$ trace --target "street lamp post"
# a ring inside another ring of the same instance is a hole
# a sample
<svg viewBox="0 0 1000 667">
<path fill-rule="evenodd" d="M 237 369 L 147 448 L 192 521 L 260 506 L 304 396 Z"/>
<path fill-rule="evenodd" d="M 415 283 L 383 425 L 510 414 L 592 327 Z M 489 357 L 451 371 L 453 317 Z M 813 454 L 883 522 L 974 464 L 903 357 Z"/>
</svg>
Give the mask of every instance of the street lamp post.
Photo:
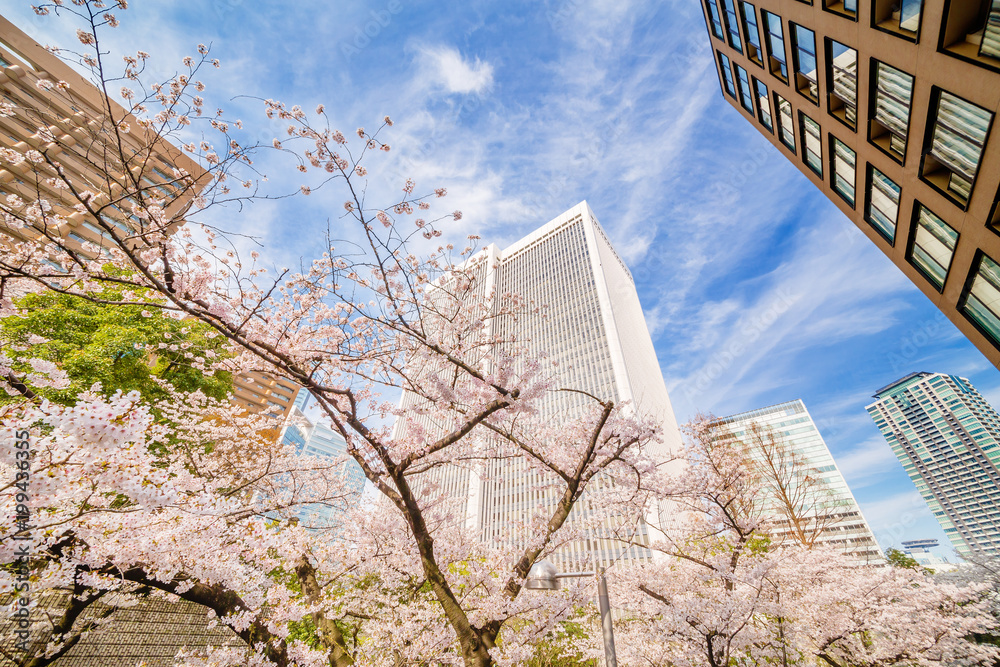
<svg viewBox="0 0 1000 667">
<path fill-rule="evenodd" d="M 597 581 L 598 603 L 601 619 L 606 661 L 606 667 L 617 667 L 617 663 L 613 631 L 613 627 L 604 568 L 600 567 L 596 572 L 564 573 L 559 573 L 554 565 L 549 561 L 544 559 L 535 563 L 529 571 L 524 587 L 530 590 L 555 590 L 559 588 L 559 580 L 565 578 L 578 578 L 596 576 Z"/>
</svg>

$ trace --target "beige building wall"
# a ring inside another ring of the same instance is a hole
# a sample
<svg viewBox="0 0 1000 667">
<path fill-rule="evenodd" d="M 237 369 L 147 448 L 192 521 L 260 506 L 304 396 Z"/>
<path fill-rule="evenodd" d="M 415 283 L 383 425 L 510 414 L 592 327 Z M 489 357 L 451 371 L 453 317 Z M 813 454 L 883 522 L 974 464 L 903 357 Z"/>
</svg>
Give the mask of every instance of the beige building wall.
<svg viewBox="0 0 1000 667">
<path fill-rule="evenodd" d="M 1000 330 L 993 324 L 978 321 L 969 311 L 1000 311 L 1000 292 L 988 281 L 976 278 L 981 253 L 1000 263 L 1000 206 L 1000 133 L 996 129 L 1000 100 L 1000 58 L 980 53 L 994 50 L 1000 29 L 1000 5 L 989 0 L 923 0 L 918 21 L 901 26 L 914 4 L 907 0 L 857 0 L 856 6 L 828 0 L 754 0 L 751 5 L 733 1 L 737 21 L 729 21 L 726 0 L 701 0 L 723 97 L 792 162 L 918 286 L 994 365 L 1000 365 Z M 935 139 L 936 103 L 944 91 L 979 107 L 989 114 L 988 134 L 968 201 L 947 190 L 948 169 L 928 154 Z M 904 158 L 888 150 L 888 136 L 876 119 L 876 60 L 914 76 Z M 952 228 L 958 237 L 940 289 L 912 262 L 918 202 Z M 890 243 L 866 218 L 871 194 L 868 173 L 873 166 L 901 187 L 895 237 Z M 851 128 L 842 102 L 833 92 L 833 54 L 826 50 L 827 37 L 857 51 L 856 128 Z M 727 92 L 719 54 L 746 70 L 752 88 L 757 80 L 767 86 L 773 130 L 762 125 L 758 96 L 752 91 L 753 103 L 748 110 L 742 106 L 738 87 L 734 96 Z M 796 76 L 792 23 L 816 32 L 816 101 L 798 90 L 804 79 Z M 840 140 L 856 153 L 854 203 L 847 200 L 833 188 L 832 138 Z M 762 10 L 780 15 L 789 83 L 773 74 Z M 822 175 L 817 174 L 804 163 L 801 111 L 821 126 Z M 792 107 L 796 150 L 792 151 L 779 139 L 775 92 L 787 100 Z M 759 64 L 749 57 L 755 50 L 746 48 L 753 31 L 749 17 L 755 18 L 763 51 Z M 723 31 L 722 39 L 713 34 L 712 3 L 717 3 Z M 744 48 L 742 54 L 733 46 L 727 34 L 733 22 Z"/>
<path fill-rule="evenodd" d="M 14 107 L 12 116 L 0 116 L 0 146 L 22 152 L 34 148 L 60 163 L 73 183 L 97 193 L 96 206 L 125 233 L 135 227 L 129 199 L 125 196 L 123 184 L 129 183 L 129 193 L 165 199 L 167 212 L 174 215 L 185 210 L 206 181 L 206 172 L 177 147 L 148 133 L 120 106 L 106 99 L 96 86 L 4 18 L 0 16 L 0 101 Z M 54 212 L 67 218 L 66 222 L 49 231 L 76 250 L 84 240 L 103 246 L 102 230 L 87 216 L 74 211 L 66 192 L 37 179 L 33 168 L 27 161 L 15 166 L 4 160 L 0 167 L 0 197 L 16 194 L 26 201 L 44 198 L 54 205 Z M 132 181 L 117 173 L 110 180 L 103 165 L 117 165 L 107 106 L 116 120 L 128 123 L 130 132 L 121 135 L 127 143 L 124 150 L 145 155 L 141 170 L 137 166 L 140 162 L 133 159 Z M 0 232 L 20 238 L 42 238 L 38 230 L 25 229 L 15 230 L 0 222 Z M 186 171 L 195 181 L 194 185 L 183 186 L 174 169 Z M 48 130 L 57 141 L 47 141 L 40 130 Z"/>
<path fill-rule="evenodd" d="M 62 165 L 73 182 L 84 184 L 98 194 L 97 206 L 107 207 L 102 213 L 126 234 L 136 226 L 121 184 L 110 182 L 101 167 L 110 164 L 101 157 L 106 147 L 107 104 L 113 111 L 113 116 L 130 124 L 127 149 L 149 155 L 142 168 L 133 172 L 137 185 L 128 189 L 131 194 L 137 190 L 167 201 L 166 210 L 172 216 L 182 215 L 207 180 L 207 173 L 178 147 L 144 132 L 134 117 L 112 101 L 108 101 L 95 85 L 4 18 L 0 16 L 0 101 L 14 106 L 13 115 L 0 116 L 0 146 L 23 153 L 31 148 L 44 152 Z M 108 244 L 95 220 L 76 211 L 66 192 L 37 181 L 32 166 L 25 162 L 15 166 L 4 160 L 0 165 L 0 198 L 15 194 L 28 201 L 42 197 L 52 203 L 56 213 L 66 217 L 68 222 L 47 230 L 78 252 L 85 241 L 100 246 Z M 289 413 L 299 387 L 292 382 L 261 373 L 251 373 L 234 379 L 234 402 L 255 413 L 266 412 L 284 419 Z M 0 221 L 0 247 L 6 238 L 43 239 L 43 234 L 38 229 L 14 229 Z M 195 181 L 195 186 L 181 187 L 173 169 L 185 170 Z M 41 126 L 58 139 L 48 143 L 39 131 Z M 66 82 L 68 86 L 39 87 L 39 80 L 55 83 Z"/>
</svg>

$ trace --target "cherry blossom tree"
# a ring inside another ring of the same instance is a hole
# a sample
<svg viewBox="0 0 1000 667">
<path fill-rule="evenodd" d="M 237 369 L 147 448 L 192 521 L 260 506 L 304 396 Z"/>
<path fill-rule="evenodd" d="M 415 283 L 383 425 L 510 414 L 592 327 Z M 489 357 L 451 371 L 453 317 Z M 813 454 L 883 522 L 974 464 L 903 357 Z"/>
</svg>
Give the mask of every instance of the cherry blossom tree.
<svg viewBox="0 0 1000 667">
<path fill-rule="evenodd" d="M 915 570 L 870 565 L 819 544 L 813 531 L 791 531 L 792 539 L 772 540 L 775 518 L 786 524 L 808 526 L 807 517 L 787 516 L 798 508 L 810 509 L 814 503 L 805 495 L 794 503 L 773 504 L 774 475 L 761 474 L 761 461 L 753 462 L 750 448 L 759 443 L 760 431 L 751 430 L 748 443 L 735 438 L 718 420 L 703 418 L 689 425 L 686 456 L 689 466 L 683 473 L 663 482 L 661 493 L 679 507 L 674 524 L 666 527 L 664 538 L 652 546 L 665 557 L 646 568 L 616 576 L 615 594 L 633 614 L 619 627 L 619 644 L 623 665 L 779 665 L 827 663 L 830 667 L 911 665 L 990 664 L 998 657 L 995 647 L 975 644 L 968 639 L 996 625 L 983 604 L 980 587 L 942 584 Z"/>
<path fill-rule="evenodd" d="M 205 374 L 258 371 L 291 379 L 310 392 L 381 499 L 368 513 L 352 512 L 338 542 L 281 519 L 299 505 L 340 499 L 333 463 L 302 463 L 273 439 L 273 426 L 194 393 L 154 405 L 166 420 L 152 420 L 143 396 L 85 391 L 71 408 L 38 403 L 17 376 L 30 367 L 33 384 L 66 382 L 55 363 L 32 360 L 29 349 L 2 368 L 7 391 L 24 398 L 4 413 L 5 436 L 27 428 L 32 440 L 32 481 L 37 525 L 4 528 L 4 563 L 12 563 L 14 539 L 30 534 L 35 541 L 31 564 L 41 586 L 73 596 L 62 618 L 52 621 L 53 640 L 27 664 L 46 665 L 89 627 L 82 611 L 95 601 L 160 592 L 207 606 L 245 642 L 186 658 L 222 664 L 396 664 L 414 659 L 476 666 L 516 662 L 532 655 L 531 642 L 574 614 L 583 594 L 575 588 L 555 596 L 522 596 L 522 584 L 531 565 L 585 529 L 568 527 L 567 518 L 586 492 L 592 521 L 613 512 L 619 522 L 637 522 L 648 504 L 640 479 L 656 467 L 645 451 L 658 436 L 656 426 L 633 409 L 563 384 L 555 367 L 529 353 L 522 342 L 497 336 L 491 321 L 522 316 L 541 306 L 487 291 L 477 276 L 474 236 L 463 250 L 434 243 L 444 222 L 461 220 L 460 211 L 431 217 L 432 204 L 447 194 L 442 187 L 421 196 L 407 179 L 398 196 L 373 205 L 368 170 L 387 151 L 388 116 L 373 132 L 359 127 L 352 138 L 335 128 L 322 105 L 313 112 L 263 99 L 263 115 L 288 127 L 266 147 L 252 142 L 241 121 L 207 109 L 202 74 L 214 61 L 204 45 L 168 81 L 145 81 L 146 52 L 127 55 L 119 77 L 101 35 L 117 25 L 123 0 L 111 12 L 98 0 L 40 5 L 35 11 L 80 22 L 78 47 L 59 54 L 83 67 L 101 92 L 98 105 L 64 81 L 37 83 L 85 110 L 86 123 L 63 136 L 60 109 L 4 105 L 2 112 L 39 127 L 33 147 L 3 152 L 23 185 L 0 204 L 4 224 L 12 233 L 0 255 L 0 316 L 19 317 L 17 295 L 39 290 L 110 306 L 157 311 L 207 327 L 226 344 L 226 356 L 191 350 L 186 363 Z M 420 474 L 444 462 L 520 457 L 545 475 L 558 500 L 531 516 L 535 537 L 526 544 L 504 548 L 481 545 L 445 498 L 420 488 Z M 286 159 L 302 182 L 298 195 L 343 197 L 336 235 L 298 271 L 269 271 L 257 252 L 240 252 L 239 211 L 254 199 L 286 195 L 266 193 L 255 160 L 266 150 Z M 589 402 L 577 413 L 540 417 L 538 402 L 551 391 L 576 391 Z M 12 518 L 17 510 L 17 462 L 12 451 L 5 462 L 4 510 Z M 100 231 L 100 242 L 77 242 L 65 231 L 84 222 Z M 397 401 L 403 391 L 418 398 L 407 408 Z M 15 580 L 8 569 L 2 590 L 12 592 Z"/>
</svg>

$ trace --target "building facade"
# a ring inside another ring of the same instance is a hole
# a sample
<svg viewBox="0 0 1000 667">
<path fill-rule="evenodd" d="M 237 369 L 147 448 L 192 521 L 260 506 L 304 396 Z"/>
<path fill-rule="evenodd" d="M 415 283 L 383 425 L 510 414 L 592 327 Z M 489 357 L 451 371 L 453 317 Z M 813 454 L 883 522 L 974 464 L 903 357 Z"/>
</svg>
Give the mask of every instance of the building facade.
<svg viewBox="0 0 1000 667">
<path fill-rule="evenodd" d="M 771 456 L 779 466 L 794 467 L 792 485 L 796 483 L 800 475 L 808 475 L 821 481 L 814 494 L 803 502 L 810 528 L 820 533 L 815 543 L 831 546 L 869 562 L 881 562 L 883 558 L 880 548 L 851 491 L 810 414 L 800 399 L 719 419 L 718 423 L 725 426 L 730 434 L 745 444 L 755 459 L 763 459 L 766 455 L 754 446 L 753 437 L 748 437 L 751 426 L 755 424 L 774 436 L 776 446 Z M 779 540 L 791 536 L 791 529 L 775 499 L 766 499 L 765 516 L 773 537 Z"/>
<path fill-rule="evenodd" d="M 305 415 L 311 396 L 305 389 L 299 389 L 286 418 L 281 434 L 281 443 L 295 446 L 296 455 L 337 459 L 345 456 L 347 447 L 345 439 L 335 430 L 318 419 L 314 420 Z M 323 527 L 335 526 L 344 506 L 352 500 L 346 500 L 343 506 L 334 507 L 321 504 L 307 505 L 300 508 L 295 512 L 304 526 Z M 343 475 L 344 489 L 354 502 L 359 501 L 365 485 L 365 476 L 359 465 L 353 459 L 347 459 L 338 473 Z"/>
<path fill-rule="evenodd" d="M 5 110 L 0 116 L 0 147 L 23 153 L 33 148 L 58 161 L 67 177 L 79 187 L 97 193 L 92 205 L 123 234 L 132 234 L 138 220 L 131 210 L 137 196 L 160 198 L 170 217 L 184 212 L 208 179 L 205 170 L 176 146 L 145 131 L 131 114 L 109 99 L 94 84 L 4 18 L 0 16 L 0 98 Z M 28 202 L 43 198 L 52 204 L 52 214 L 64 216 L 66 222 L 45 231 L 63 240 L 73 250 L 89 256 L 94 254 L 84 246 L 85 242 L 100 248 L 109 244 L 107 233 L 87 215 L 75 211 L 66 191 L 35 177 L 32 165 L 26 161 L 15 165 L 5 160 L 0 171 L 0 199 L 14 195 Z M 141 173 L 132 173 L 134 180 L 124 180 L 111 143 L 121 137 L 129 154 L 146 156 Z M 43 237 L 39 229 L 12 227 L 0 220 L 0 244 L 6 235 L 21 240 Z M 128 123 L 130 130 L 111 139 L 107 127 L 110 122 Z M 184 184 L 174 170 L 181 170 L 194 179 L 193 184 Z M 114 120 L 108 119 L 107 104 L 114 113 Z"/>
<path fill-rule="evenodd" d="M 867 406 L 867 410 L 956 549 L 961 555 L 977 552 L 1000 555 L 1000 416 L 965 378 L 937 373 L 917 372 L 907 376 L 875 392 L 877 401 Z"/>
<path fill-rule="evenodd" d="M 263 413 L 281 420 L 287 419 L 292 413 L 297 394 L 300 390 L 299 386 L 290 380 L 259 372 L 254 372 L 235 376 L 233 380 L 233 402 L 245 408 L 251 413 Z"/>
<path fill-rule="evenodd" d="M 945 559 L 933 553 L 931 550 L 938 547 L 939 543 L 937 539 L 919 539 L 900 542 L 904 553 L 914 559 L 921 567 L 930 569 L 935 573 L 952 571 L 958 567 Z"/>
<path fill-rule="evenodd" d="M 1000 361 L 1000 136 L 992 131 L 1000 104 L 1000 2 L 987 0 L 702 0 L 714 59 L 724 98 L 850 218 L 996 366 Z"/>
<path fill-rule="evenodd" d="M 662 456 L 680 447 L 680 435 L 631 274 L 614 249 L 587 203 L 582 202 L 505 249 L 490 245 L 469 261 L 483 290 L 519 295 L 524 301 L 545 306 L 545 312 L 510 318 L 496 318 L 497 335 L 507 338 L 514 334 L 519 342 L 527 342 L 531 351 L 558 363 L 568 387 L 578 388 L 604 400 L 632 401 L 638 410 L 655 417 L 663 427 Z M 466 525 L 489 544 L 519 545 L 530 539 L 529 517 L 535 508 L 555 505 L 555 491 L 523 460 L 490 460 L 477 466 L 444 466 L 423 474 L 423 480 L 460 503 L 459 511 L 466 517 Z M 571 542 L 552 557 L 559 569 L 570 570 L 646 561 L 652 556 L 647 548 L 629 547 L 598 531 L 584 540 Z M 592 401 L 579 393 L 553 392 L 542 401 L 542 414 L 563 420 L 584 409 Z M 648 524 L 657 522 L 656 510 L 636 530 L 637 541 L 648 540 Z M 418 399 L 406 393 L 402 400 L 404 406 Z M 575 508 L 569 522 L 577 521 L 580 512 Z M 586 495 L 576 507 L 587 507 Z"/>
</svg>

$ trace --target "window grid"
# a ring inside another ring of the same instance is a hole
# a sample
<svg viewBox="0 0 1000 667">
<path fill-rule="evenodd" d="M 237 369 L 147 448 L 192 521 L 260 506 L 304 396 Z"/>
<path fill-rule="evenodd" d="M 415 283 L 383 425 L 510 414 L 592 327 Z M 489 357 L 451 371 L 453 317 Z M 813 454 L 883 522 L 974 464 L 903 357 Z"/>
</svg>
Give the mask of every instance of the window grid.
<svg viewBox="0 0 1000 667">
<path fill-rule="evenodd" d="M 750 60 L 763 68 L 763 58 L 760 38 L 760 34 L 756 16 L 756 10 L 754 5 L 744 0 L 740 2 L 740 7 L 743 20 L 743 28 L 747 44 L 747 55 Z"/>
<path fill-rule="evenodd" d="M 743 53 L 742 43 L 739 32 L 739 23 L 735 4 L 735 0 L 723 0 L 729 45 L 741 54 Z"/>
<path fill-rule="evenodd" d="M 717 52 L 723 77 L 724 84 L 726 92 L 735 99 L 737 95 L 733 75 L 729 58 L 724 54 Z"/>
<path fill-rule="evenodd" d="M 856 152 L 839 139 L 831 135 L 831 182 L 833 188 L 853 209 L 855 205 L 856 185 Z"/>
<path fill-rule="evenodd" d="M 858 59 L 856 50 L 834 40 L 826 39 L 827 51 L 828 108 L 830 113 L 853 130 L 857 128 L 857 81 Z"/>
<path fill-rule="evenodd" d="M 819 104 L 818 89 L 817 64 L 815 33 L 811 30 L 794 23 L 790 23 L 791 28 L 793 60 L 796 75 L 795 86 L 797 91 L 815 104 Z"/>
<path fill-rule="evenodd" d="M 824 0 L 824 9 L 855 21 L 857 20 L 857 8 L 858 10 L 857 0 Z"/>
<path fill-rule="evenodd" d="M 764 24 L 769 62 L 769 71 L 775 76 L 784 82 L 788 82 L 787 58 L 785 52 L 782 22 L 781 17 L 766 10 L 762 10 L 762 19 Z"/>
<path fill-rule="evenodd" d="M 871 142 L 901 164 L 905 159 L 914 76 L 872 58 L 872 85 L 871 122 L 869 126 L 869 138 Z"/>
<path fill-rule="evenodd" d="M 1000 296 L 1000 264 L 981 251 L 978 251 L 970 273 L 969 279 L 959 304 L 959 310 L 982 332 L 990 339 L 994 346 L 1000 347 Z"/>
<path fill-rule="evenodd" d="M 774 95 L 779 118 L 779 138 L 784 145 L 794 153 L 796 148 L 792 109 L 791 104 L 779 94 L 775 93 Z"/>
<path fill-rule="evenodd" d="M 992 124 L 993 115 L 990 111 L 936 87 L 932 96 L 932 113 L 928 124 L 929 134 L 921 169 L 921 178 L 947 196 L 964 209 L 968 203 L 979 168 L 983 150 Z"/>
<path fill-rule="evenodd" d="M 721 14 L 718 5 L 718 0 L 706 0 L 708 10 L 709 20 L 711 25 L 711 29 L 714 36 L 721 40 L 725 40 Z"/>
<path fill-rule="evenodd" d="M 946 53 L 988 68 L 1000 71 L 1000 0 L 967 0 L 963 2 L 952 0 L 946 6 L 946 15 L 942 29 L 940 47 Z M 946 36 L 950 41 L 945 43 Z"/>
<path fill-rule="evenodd" d="M 747 72 L 744 68 L 737 64 L 735 65 L 737 77 L 737 84 L 740 97 L 740 101 L 743 108 L 752 115 L 754 115 L 754 107 L 753 96 L 751 91 L 749 77 Z"/>
</svg>

